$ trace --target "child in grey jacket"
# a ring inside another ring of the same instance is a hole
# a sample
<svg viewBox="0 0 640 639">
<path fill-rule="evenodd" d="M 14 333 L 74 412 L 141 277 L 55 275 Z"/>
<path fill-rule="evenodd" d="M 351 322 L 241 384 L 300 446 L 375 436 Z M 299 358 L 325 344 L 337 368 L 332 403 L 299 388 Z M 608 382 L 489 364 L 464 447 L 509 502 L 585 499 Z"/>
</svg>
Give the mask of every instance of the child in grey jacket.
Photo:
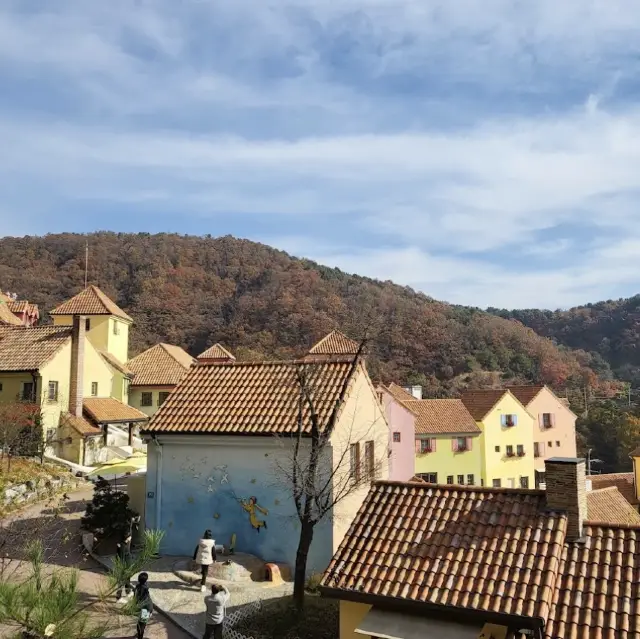
<svg viewBox="0 0 640 639">
<path fill-rule="evenodd" d="M 222 639 L 223 635 L 223 627 L 226 614 L 226 606 L 230 598 L 230 594 L 226 586 L 214 584 L 211 589 L 211 594 L 205 597 L 206 614 L 205 631 L 203 639 Z"/>
</svg>

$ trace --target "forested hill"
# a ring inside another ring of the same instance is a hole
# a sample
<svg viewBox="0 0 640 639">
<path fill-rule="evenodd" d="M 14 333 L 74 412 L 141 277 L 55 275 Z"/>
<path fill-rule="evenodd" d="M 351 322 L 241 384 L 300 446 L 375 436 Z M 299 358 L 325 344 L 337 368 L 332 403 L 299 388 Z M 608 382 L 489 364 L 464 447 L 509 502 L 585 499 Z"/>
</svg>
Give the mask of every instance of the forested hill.
<svg viewBox="0 0 640 639">
<path fill-rule="evenodd" d="M 372 323 L 377 333 L 369 360 L 373 377 L 422 383 L 431 397 L 452 394 L 464 386 L 491 386 L 507 381 L 546 382 L 561 391 L 565 386 L 595 382 L 594 368 L 605 377 L 610 374 L 602 360 L 587 353 L 560 348 L 518 322 L 471 308 L 449 305 L 397 285 L 354 276 L 299 259 L 263 245 L 230 237 L 189 237 L 166 234 L 118 234 L 103 232 L 89 235 L 69 234 L 0 239 L 0 287 L 40 305 L 42 321 L 49 321 L 45 312 L 81 290 L 84 282 L 84 249 L 87 239 L 90 247 L 89 282 L 99 286 L 136 320 L 132 336 L 132 355 L 159 341 L 179 344 L 195 355 L 218 340 L 242 358 L 297 356 L 316 340 L 336 326 L 357 339 L 366 324 Z"/>
<path fill-rule="evenodd" d="M 500 309 L 489 309 L 489 311 L 503 318 L 514 319 L 530 327 L 538 333 L 551 338 L 556 342 L 572 348 L 588 350 L 601 356 L 613 370 L 618 378 L 632 383 L 634 390 L 640 386 L 640 294 L 627 299 L 611 300 L 562 311 L 545 311 L 534 309 L 512 311 Z"/>
</svg>

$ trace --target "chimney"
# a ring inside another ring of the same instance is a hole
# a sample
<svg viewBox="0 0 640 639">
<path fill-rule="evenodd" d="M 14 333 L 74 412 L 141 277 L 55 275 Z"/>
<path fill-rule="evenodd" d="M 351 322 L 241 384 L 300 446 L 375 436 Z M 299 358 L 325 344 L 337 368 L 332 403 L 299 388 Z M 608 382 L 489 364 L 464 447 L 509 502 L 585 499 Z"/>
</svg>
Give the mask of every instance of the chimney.
<svg viewBox="0 0 640 639">
<path fill-rule="evenodd" d="M 585 459 L 555 457 L 545 460 L 546 501 L 548 509 L 556 511 L 566 511 L 568 518 L 568 523 L 566 541 L 576 541 L 581 539 L 583 535 L 583 523 L 587 518 L 587 498 L 585 466 Z"/>
<path fill-rule="evenodd" d="M 423 399 L 422 392 L 422 386 L 420 385 L 415 385 L 411 386 L 403 387 L 405 388 L 403 389 L 410 393 L 413 397 L 420 400 Z"/>
<path fill-rule="evenodd" d="M 85 333 L 85 328 L 86 324 L 84 316 L 74 315 L 72 329 L 71 358 L 70 383 L 69 394 L 69 412 L 78 417 L 82 417 L 83 397 L 84 361 Z"/>
</svg>

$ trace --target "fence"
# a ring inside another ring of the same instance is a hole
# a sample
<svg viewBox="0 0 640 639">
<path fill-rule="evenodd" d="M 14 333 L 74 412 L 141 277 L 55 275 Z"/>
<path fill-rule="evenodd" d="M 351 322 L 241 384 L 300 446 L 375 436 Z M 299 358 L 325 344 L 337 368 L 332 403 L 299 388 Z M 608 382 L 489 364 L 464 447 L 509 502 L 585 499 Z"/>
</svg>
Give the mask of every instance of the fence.
<svg viewBox="0 0 640 639">
<path fill-rule="evenodd" d="M 253 637 L 247 636 L 234 629 L 234 627 L 238 622 L 247 617 L 260 611 L 261 607 L 261 601 L 257 600 L 240 608 L 226 617 L 226 622 L 224 628 L 223 639 L 258 639 Z"/>
</svg>

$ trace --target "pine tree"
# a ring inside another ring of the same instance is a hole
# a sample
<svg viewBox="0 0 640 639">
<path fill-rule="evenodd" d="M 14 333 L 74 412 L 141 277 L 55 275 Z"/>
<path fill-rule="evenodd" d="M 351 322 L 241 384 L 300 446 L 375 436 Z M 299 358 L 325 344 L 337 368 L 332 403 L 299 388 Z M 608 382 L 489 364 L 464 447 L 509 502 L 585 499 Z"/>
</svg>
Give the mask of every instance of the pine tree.
<svg viewBox="0 0 640 639">
<path fill-rule="evenodd" d="M 94 489 L 93 499 L 88 505 L 84 516 L 81 521 L 83 528 L 93 533 L 100 539 L 121 539 L 130 532 L 136 514 L 129 506 L 129 495 L 113 489 L 110 482 L 99 476 Z"/>
</svg>

